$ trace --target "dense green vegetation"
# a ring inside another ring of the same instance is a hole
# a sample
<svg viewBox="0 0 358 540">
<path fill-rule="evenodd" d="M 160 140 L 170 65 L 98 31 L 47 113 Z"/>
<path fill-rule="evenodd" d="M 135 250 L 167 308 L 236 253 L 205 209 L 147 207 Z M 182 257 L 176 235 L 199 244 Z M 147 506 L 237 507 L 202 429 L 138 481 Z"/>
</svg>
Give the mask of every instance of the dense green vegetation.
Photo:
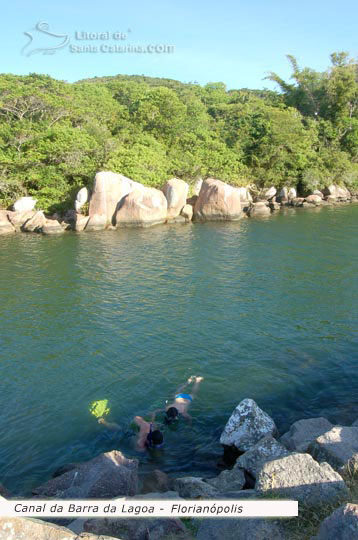
<svg viewBox="0 0 358 540">
<path fill-rule="evenodd" d="M 308 68 L 300 69 L 295 58 L 289 56 L 293 71 L 291 81 L 287 82 L 272 72 L 268 77 L 279 85 L 278 91 L 241 89 L 228 91 L 223 83 L 210 83 L 203 87 L 196 84 L 184 84 L 177 81 L 139 76 L 119 76 L 90 79 L 71 84 L 43 75 L 32 74 L 28 76 L 0 75 L 0 204 L 6 206 L 23 194 L 35 195 L 44 210 L 50 210 L 70 204 L 77 189 L 92 182 L 97 170 L 114 170 L 150 186 L 160 186 L 173 175 L 191 182 L 199 177 L 214 176 L 237 185 L 255 184 L 259 187 L 288 185 L 304 192 L 336 182 L 358 190 L 358 64 L 345 53 L 333 53 L 331 57 L 331 66 L 322 74 Z"/>
</svg>

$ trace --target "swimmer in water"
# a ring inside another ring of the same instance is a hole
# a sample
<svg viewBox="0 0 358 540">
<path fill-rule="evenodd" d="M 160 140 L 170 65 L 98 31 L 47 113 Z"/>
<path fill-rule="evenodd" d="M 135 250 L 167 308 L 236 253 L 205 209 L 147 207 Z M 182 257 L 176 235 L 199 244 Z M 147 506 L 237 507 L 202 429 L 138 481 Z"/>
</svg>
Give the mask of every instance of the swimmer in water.
<svg viewBox="0 0 358 540">
<path fill-rule="evenodd" d="M 166 406 L 166 408 L 154 412 L 166 412 L 165 421 L 169 424 L 178 420 L 180 414 L 187 420 L 191 421 L 191 417 L 187 412 L 189 407 L 196 395 L 199 387 L 200 382 L 204 380 L 202 376 L 192 376 L 188 378 L 187 382 L 179 387 L 176 392 L 174 396 L 174 401 Z M 194 383 L 190 394 L 186 393 L 183 393 L 183 391 L 190 383 Z"/>
<path fill-rule="evenodd" d="M 136 442 L 136 446 L 138 450 L 143 451 L 147 449 L 155 449 L 162 448 L 164 443 L 163 439 L 163 435 L 154 422 L 155 420 L 155 411 L 152 415 L 151 422 L 146 421 L 141 417 L 137 415 L 134 419 L 134 423 L 139 427 L 139 431 Z"/>
</svg>

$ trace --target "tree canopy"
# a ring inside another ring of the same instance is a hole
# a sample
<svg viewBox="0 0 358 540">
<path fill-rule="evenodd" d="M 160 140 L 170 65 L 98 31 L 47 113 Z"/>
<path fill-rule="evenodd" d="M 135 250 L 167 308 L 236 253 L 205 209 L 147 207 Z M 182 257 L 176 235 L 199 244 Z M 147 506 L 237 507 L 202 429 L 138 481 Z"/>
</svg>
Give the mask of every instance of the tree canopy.
<svg viewBox="0 0 358 540">
<path fill-rule="evenodd" d="M 71 84 L 43 75 L 18 76 L 9 74 L 0 75 L 0 205 L 7 206 L 23 194 L 34 195 L 45 210 L 63 209 L 72 203 L 75 192 L 84 185 L 90 186 L 97 170 L 111 170 L 121 173 L 147 185 L 159 187 L 171 176 L 178 176 L 191 183 L 199 177 L 215 176 L 234 185 L 256 184 L 259 188 L 272 185 L 278 188 L 284 185 L 294 186 L 303 192 L 322 187 L 332 182 L 343 183 L 352 188 L 358 188 L 358 63 L 345 52 L 332 53 L 330 67 L 323 73 L 299 66 L 295 57 L 288 56 L 293 73 L 289 82 L 272 72 L 266 77 L 278 84 L 278 91 L 242 89 L 229 91 L 222 82 L 213 82 L 204 86 L 167 79 L 123 75 L 90 79 Z"/>
</svg>

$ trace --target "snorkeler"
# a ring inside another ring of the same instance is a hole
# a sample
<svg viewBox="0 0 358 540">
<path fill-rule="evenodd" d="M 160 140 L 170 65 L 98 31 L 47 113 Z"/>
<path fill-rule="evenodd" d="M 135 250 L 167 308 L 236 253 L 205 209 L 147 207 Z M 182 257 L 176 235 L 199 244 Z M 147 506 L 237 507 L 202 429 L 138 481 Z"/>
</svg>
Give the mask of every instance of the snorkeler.
<svg viewBox="0 0 358 540">
<path fill-rule="evenodd" d="M 163 439 L 163 435 L 161 431 L 157 429 L 154 423 L 155 417 L 155 413 L 152 414 L 151 422 L 146 421 L 141 417 L 137 415 L 134 419 L 134 423 L 139 427 L 139 431 L 137 439 L 136 444 L 138 450 L 155 449 L 161 448 L 164 444 Z"/>
<path fill-rule="evenodd" d="M 189 407 L 196 395 L 199 387 L 200 382 L 201 382 L 205 379 L 200 376 L 192 376 L 188 378 L 186 383 L 182 385 L 178 388 L 174 397 L 174 401 L 166 406 L 165 410 L 166 412 L 165 421 L 169 424 L 179 419 L 179 414 L 191 422 L 191 417 L 187 411 Z M 189 383 L 194 383 L 194 384 L 191 390 L 191 394 L 183 393 L 183 391 Z M 157 412 L 162 412 L 163 408 L 161 411 L 154 411 Z"/>
</svg>

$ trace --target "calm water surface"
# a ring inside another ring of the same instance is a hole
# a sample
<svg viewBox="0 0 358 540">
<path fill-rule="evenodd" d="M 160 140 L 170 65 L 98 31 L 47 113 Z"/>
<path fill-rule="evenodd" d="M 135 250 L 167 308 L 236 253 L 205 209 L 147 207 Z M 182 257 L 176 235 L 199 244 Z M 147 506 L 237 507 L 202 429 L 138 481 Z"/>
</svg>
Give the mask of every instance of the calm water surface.
<svg viewBox="0 0 358 540">
<path fill-rule="evenodd" d="M 282 433 L 296 419 L 321 415 L 334 422 L 350 423 L 358 417 L 357 321 L 358 317 L 358 204 L 333 209 L 288 211 L 266 220 L 244 220 L 239 223 L 171 226 L 150 229 L 81 234 L 68 233 L 59 239 L 25 234 L 0 239 L 0 481 L 17 493 L 25 493 L 51 476 L 54 469 L 64 463 L 89 459 L 114 447 L 141 459 L 143 470 L 154 467 L 170 472 L 201 471 L 215 473 L 221 446 L 217 442 L 228 416 L 241 399 L 251 397 L 274 418 Z M 140 455 L 134 451 L 131 421 L 135 414 L 145 415 L 162 405 L 192 373 L 206 377 L 191 410 L 193 426 L 181 423 L 176 431 L 167 432 L 165 452 L 158 456 Z M 90 402 L 107 397 L 111 405 L 111 419 L 122 425 L 120 434 L 107 433 L 88 412 Z"/>
</svg>

